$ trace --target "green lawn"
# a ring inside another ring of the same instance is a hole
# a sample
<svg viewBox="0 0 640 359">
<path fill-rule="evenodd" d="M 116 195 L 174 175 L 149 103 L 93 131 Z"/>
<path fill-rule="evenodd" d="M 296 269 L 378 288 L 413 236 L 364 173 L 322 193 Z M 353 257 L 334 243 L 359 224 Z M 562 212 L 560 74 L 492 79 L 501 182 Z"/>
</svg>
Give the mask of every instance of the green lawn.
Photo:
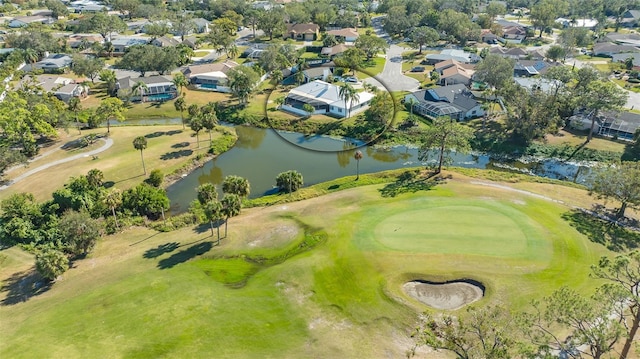
<svg viewBox="0 0 640 359">
<path fill-rule="evenodd" d="M 245 210 L 242 215 L 230 221 L 228 237 L 215 247 L 207 226 L 160 234 L 144 228 L 133 228 L 100 241 L 92 254 L 80 261 L 46 292 L 13 305 L 0 305 L 0 357 L 19 358 L 47 357 L 51 358 L 124 357 L 131 358 L 186 357 L 249 358 L 264 357 L 291 358 L 310 357 L 329 358 L 402 357 L 411 345 L 409 337 L 418 313 L 429 309 L 404 294 L 401 284 L 412 279 L 443 280 L 466 278 L 480 281 L 487 287 L 486 296 L 478 305 L 497 304 L 517 309 L 565 284 L 587 293 L 595 284 L 588 276 L 590 265 L 608 251 L 577 232 L 562 216 L 571 208 L 519 192 L 477 185 L 454 173 L 454 179 L 427 190 L 416 183 L 388 183 L 347 190 L 304 201 Z M 14 261 L 0 261 L 0 279 L 11 278 L 0 294 L 0 301 L 29 273 L 32 258 L 15 247 L 0 251 Z M 570 204 L 578 197 L 586 197 L 585 191 L 561 186 L 558 198 Z M 534 184 L 520 183 L 519 190 L 543 191 Z"/>
</svg>

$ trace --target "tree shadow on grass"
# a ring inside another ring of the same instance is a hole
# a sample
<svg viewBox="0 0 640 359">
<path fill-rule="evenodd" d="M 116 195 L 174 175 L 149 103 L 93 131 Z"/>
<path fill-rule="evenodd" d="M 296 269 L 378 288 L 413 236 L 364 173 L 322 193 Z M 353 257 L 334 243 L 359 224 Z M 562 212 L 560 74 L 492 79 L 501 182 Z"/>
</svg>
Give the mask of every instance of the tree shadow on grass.
<svg viewBox="0 0 640 359">
<path fill-rule="evenodd" d="M 160 156 L 160 159 L 165 160 L 177 159 L 183 157 L 187 157 L 193 154 L 193 150 L 187 149 L 184 150 L 176 151 L 166 153 Z"/>
<path fill-rule="evenodd" d="M 17 304 L 28 300 L 47 291 L 51 288 L 52 283 L 46 280 L 33 269 L 15 273 L 3 283 L 2 287 L 0 287 L 0 292 L 6 292 L 6 297 L 2 300 L 1 305 L 5 306 Z"/>
<path fill-rule="evenodd" d="M 577 210 L 572 210 L 574 211 L 563 213 L 562 218 L 570 223 L 570 225 L 593 242 L 600 244 L 613 251 L 622 252 L 638 248 L 640 241 L 640 233 L 620 226 L 612 222 L 597 218 L 590 214 Z"/>
<path fill-rule="evenodd" d="M 157 265 L 159 269 L 168 269 L 173 267 L 178 264 L 183 263 L 195 257 L 203 254 L 209 251 L 213 246 L 213 242 L 209 241 L 207 242 L 203 242 L 192 246 L 174 254 L 167 258 L 160 260 Z"/>
<path fill-rule="evenodd" d="M 397 177 L 396 181 L 388 184 L 379 190 L 383 198 L 384 197 L 395 197 L 400 194 L 407 193 L 414 193 L 418 191 L 428 191 L 438 183 L 437 179 L 430 177 L 419 177 L 419 171 L 405 171 Z"/>
<path fill-rule="evenodd" d="M 173 252 L 175 250 L 179 247 L 179 243 L 175 242 L 169 242 L 160 245 L 154 248 L 149 249 L 144 253 L 143 257 L 149 259 L 155 258 L 167 253 Z"/>
<path fill-rule="evenodd" d="M 188 142 L 182 142 L 174 144 L 170 147 L 175 148 L 182 148 L 187 147 L 191 144 Z"/>
<path fill-rule="evenodd" d="M 148 138 L 154 138 L 162 136 L 166 134 L 164 131 L 157 131 L 155 132 L 144 135 L 146 136 L 143 137 Z"/>
</svg>

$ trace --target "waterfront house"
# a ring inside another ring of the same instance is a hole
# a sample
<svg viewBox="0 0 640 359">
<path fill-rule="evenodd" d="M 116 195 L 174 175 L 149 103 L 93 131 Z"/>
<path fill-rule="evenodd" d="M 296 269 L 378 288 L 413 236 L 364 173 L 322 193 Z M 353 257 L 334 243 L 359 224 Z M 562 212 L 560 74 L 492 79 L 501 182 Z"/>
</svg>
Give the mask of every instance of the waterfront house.
<svg viewBox="0 0 640 359">
<path fill-rule="evenodd" d="M 346 117 L 349 112 L 349 106 L 351 115 L 364 111 L 369 105 L 375 94 L 367 92 L 358 92 L 358 99 L 349 104 L 340 98 L 340 87 L 320 80 L 316 80 L 297 87 L 289 91 L 281 108 L 282 110 L 301 115 L 310 115 L 307 111 L 302 108 L 306 105 L 311 105 L 314 109 L 313 114 L 322 114 L 329 115 L 340 118 Z"/>
</svg>

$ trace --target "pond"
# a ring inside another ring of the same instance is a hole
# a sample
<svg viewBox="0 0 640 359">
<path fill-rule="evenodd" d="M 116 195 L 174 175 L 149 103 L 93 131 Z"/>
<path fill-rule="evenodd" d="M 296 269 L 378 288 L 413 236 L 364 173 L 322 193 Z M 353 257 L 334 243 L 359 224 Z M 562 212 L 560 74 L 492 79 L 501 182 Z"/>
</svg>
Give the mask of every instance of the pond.
<svg viewBox="0 0 640 359">
<path fill-rule="evenodd" d="M 242 126 L 237 126 L 238 140 L 234 148 L 202 166 L 168 188 L 167 192 L 171 202 L 171 213 L 180 213 L 186 211 L 189 205 L 196 197 L 195 188 L 204 183 L 210 182 L 220 186 L 225 176 L 236 175 L 247 178 L 251 186 L 251 197 L 257 197 L 274 192 L 275 178 L 279 173 L 289 170 L 296 170 L 302 174 L 306 186 L 345 176 L 355 175 L 356 171 L 355 150 L 352 141 L 316 136 L 310 138 L 301 134 Z M 584 182 L 589 168 L 576 163 L 566 163 L 555 160 L 531 161 L 527 162 L 499 159 L 486 155 L 454 155 L 454 166 L 515 171 L 553 178 Z M 435 163 L 435 158 L 428 163 L 418 160 L 418 149 L 401 146 L 386 149 L 364 146 L 359 148 L 364 156 L 359 165 L 361 173 L 369 173 L 392 169 L 425 165 Z M 303 147 L 313 140 L 313 150 Z"/>
</svg>

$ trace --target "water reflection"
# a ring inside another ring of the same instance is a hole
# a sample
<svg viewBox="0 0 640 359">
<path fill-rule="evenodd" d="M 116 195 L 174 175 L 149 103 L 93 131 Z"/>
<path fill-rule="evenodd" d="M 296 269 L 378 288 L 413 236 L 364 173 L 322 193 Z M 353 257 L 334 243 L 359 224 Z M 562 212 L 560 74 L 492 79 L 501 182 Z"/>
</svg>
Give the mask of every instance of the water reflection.
<svg viewBox="0 0 640 359">
<path fill-rule="evenodd" d="M 355 153 L 357 147 L 352 144 L 344 141 L 343 146 L 343 150 L 341 151 L 336 152 L 338 163 L 341 168 L 347 167 L 350 163 Z"/>
<path fill-rule="evenodd" d="M 235 128 L 238 135 L 238 140 L 235 145 L 240 148 L 252 149 L 256 149 L 260 147 L 267 133 L 264 129 L 246 126 L 238 126 Z"/>
</svg>

